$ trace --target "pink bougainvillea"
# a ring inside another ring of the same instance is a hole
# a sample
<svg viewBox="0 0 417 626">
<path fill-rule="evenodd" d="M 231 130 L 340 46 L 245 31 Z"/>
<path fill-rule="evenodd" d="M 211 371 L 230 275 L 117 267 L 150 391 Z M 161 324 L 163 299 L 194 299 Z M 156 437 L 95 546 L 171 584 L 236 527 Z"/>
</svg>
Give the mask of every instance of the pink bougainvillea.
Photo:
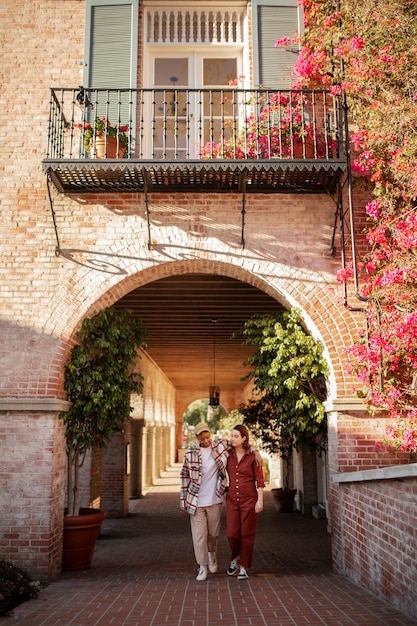
<svg viewBox="0 0 417 626">
<path fill-rule="evenodd" d="M 376 0 L 372 4 L 353 0 L 322 2 L 318 0 L 298 0 L 304 9 L 305 30 L 301 38 L 301 51 L 295 69 L 295 86 L 299 88 L 323 86 L 339 93 L 343 90 L 349 109 L 349 119 L 354 130 L 351 135 L 352 168 L 356 182 L 365 178 L 372 186 L 374 199 L 365 207 L 368 220 L 366 238 L 369 248 L 359 261 L 359 286 L 362 304 L 367 310 L 367 330 L 356 344 L 347 348 L 349 371 L 357 376 L 360 385 L 357 392 L 370 406 L 384 407 L 395 421 L 386 439 L 391 441 L 391 449 L 416 451 L 417 347 L 416 327 L 417 293 L 417 3 L 407 0 Z M 349 265 L 338 272 L 337 280 L 345 282 L 352 280 L 352 269 Z M 276 42 L 281 46 L 294 42 L 287 39 Z"/>
<path fill-rule="evenodd" d="M 417 453 L 417 417 L 414 410 L 406 419 L 399 417 L 392 423 L 388 424 L 385 431 L 385 435 L 382 441 L 377 444 L 377 449 L 384 448 L 390 452 L 400 451 L 409 453 L 414 458 Z"/>
<path fill-rule="evenodd" d="M 300 158 L 307 156 L 318 158 L 324 158 L 337 148 L 337 143 L 325 129 L 324 120 L 321 126 L 315 118 L 315 124 L 311 124 L 306 121 L 306 113 L 309 103 L 302 93 L 281 91 L 276 92 L 266 91 L 254 96 L 256 101 L 246 103 L 244 110 L 248 114 L 243 124 L 239 127 L 234 127 L 232 120 L 230 129 L 225 128 L 218 142 L 208 141 L 202 148 L 199 155 L 203 158 L 218 159 L 245 159 Z M 259 110 L 259 114 L 252 114 L 251 109 Z M 236 81 L 231 81 L 233 87 Z"/>
</svg>

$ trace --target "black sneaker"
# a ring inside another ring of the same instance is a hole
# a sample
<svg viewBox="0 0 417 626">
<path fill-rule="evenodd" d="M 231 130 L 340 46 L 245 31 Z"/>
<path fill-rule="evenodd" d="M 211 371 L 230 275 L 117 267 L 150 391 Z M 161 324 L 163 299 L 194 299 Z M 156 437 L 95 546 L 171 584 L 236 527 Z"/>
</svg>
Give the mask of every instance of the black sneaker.
<svg viewBox="0 0 417 626">
<path fill-rule="evenodd" d="M 237 577 L 238 580 L 244 580 L 249 578 L 249 577 L 245 568 L 244 567 L 240 567 L 240 569 L 239 573 Z"/>
<path fill-rule="evenodd" d="M 227 574 L 231 576 L 233 576 L 238 571 L 239 567 L 239 558 L 235 558 L 237 559 L 232 560 L 227 570 Z"/>
</svg>

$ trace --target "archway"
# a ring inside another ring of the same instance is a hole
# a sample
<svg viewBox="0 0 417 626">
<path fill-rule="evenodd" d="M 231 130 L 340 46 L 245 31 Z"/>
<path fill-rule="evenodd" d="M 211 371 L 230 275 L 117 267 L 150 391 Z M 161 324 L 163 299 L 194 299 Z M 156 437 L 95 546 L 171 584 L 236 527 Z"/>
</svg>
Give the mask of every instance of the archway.
<svg viewBox="0 0 417 626">
<path fill-rule="evenodd" d="M 145 327 L 158 322 L 157 330 L 168 329 L 168 334 L 161 339 L 156 332 L 157 341 L 148 352 L 151 358 L 146 364 L 148 381 L 143 401 L 139 403 L 135 419 L 142 420 L 138 435 L 140 488 L 144 490 L 156 480 L 164 466 L 175 459 L 176 452 L 182 445 L 182 415 L 187 405 L 196 399 L 206 396 L 210 373 L 207 367 L 211 341 L 211 322 L 215 315 L 219 320 L 218 333 L 229 346 L 222 354 L 230 354 L 232 343 L 229 336 L 254 312 L 265 312 L 270 308 L 297 306 L 307 330 L 324 344 L 331 372 L 330 380 L 331 394 L 335 398 L 338 385 L 343 396 L 346 383 L 341 365 L 341 351 L 352 328 L 348 328 L 343 315 L 351 315 L 335 306 L 336 296 L 332 296 L 327 283 L 319 273 L 312 270 L 301 272 L 298 260 L 288 255 L 288 266 L 281 261 L 242 252 L 239 256 L 214 254 L 209 258 L 154 259 L 150 265 L 139 269 L 132 264 L 132 273 L 102 274 L 92 288 L 75 281 L 77 297 L 83 304 L 78 309 L 66 310 L 62 320 L 76 329 L 81 321 L 80 315 L 91 315 L 109 304 L 122 308 L 130 308 L 143 319 L 146 312 Z M 225 386 L 218 369 L 223 404 L 229 412 L 251 393 L 241 381 L 245 356 L 241 351 L 232 364 L 233 383 Z M 193 339 L 198 361 L 187 359 L 184 341 L 184 327 L 196 330 Z M 170 294 L 182 300 L 182 309 L 172 306 L 172 299 L 161 297 L 158 309 L 149 305 L 160 287 L 162 295 L 167 285 Z M 200 327 L 189 323 L 190 301 L 199 304 L 198 309 L 203 315 Z M 184 318 L 186 325 L 180 328 L 168 318 L 175 311 L 178 319 Z M 182 372 L 182 379 L 173 383 L 171 378 Z M 62 304 L 60 300 L 54 313 L 54 321 Z M 188 299 L 183 298 L 184 289 L 188 289 Z M 329 306 L 333 306 L 333 315 L 329 315 Z M 222 328 L 223 319 L 229 322 Z M 147 460 L 144 468 L 143 460 L 146 456 Z"/>
<path fill-rule="evenodd" d="M 189 405 L 197 400 L 207 396 L 210 381 L 211 323 L 214 312 L 220 317 L 221 312 L 229 316 L 227 330 L 223 337 L 223 361 L 228 351 L 226 344 L 235 352 L 235 365 L 237 346 L 231 342 L 231 328 L 236 333 L 242 323 L 255 313 L 282 310 L 283 294 L 275 292 L 275 299 L 264 291 L 239 279 L 208 271 L 202 272 L 191 272 L 167 276 L 145 283 L 128 293 L 115 303 L 115 308 L 130 308 L 149 327 L 154 338 L 149 340 L 149 353 L 153 361 L 171 383 L 171 374 L 175 379 L 174 389 L 175 399 L 174 420 L 161 420 L 157 410 L 161 400 L 155 396 L 156 388 L 152 389 L 150 395 L 145 395 L 143 402 L 148 407 L 143 422 L 147 437 L 146 456 L 155 448 L 161 450 L 167 446 L 165 436 L 160 433 L 171 424 L 175 424 L 174 460 L 181 460 L 180 452 L 185 445 L 195 442 L 184 438 L 183 415 Z M 218 378 L 222 392 L 221 396 L 226 412 L 234 409 L 250 395 L 251 390 L 247 383 L 241 381 L 241 375 L 246 372 L 243 363 L 247 354 L 242 351 L 239 355 L 239 360 L 233 383 L 223 386 L 221 372 L 218 368 Z M 164 454 L 156 459 L 148 457 L 148 467 L 143 470 L 147 476 L 142 482 L 149 486 L 165 468 L 168 456 Z M 188 331 L 199 353 L 191 362 L 187 356 Z M 307 316 L 306 326 L 311 325 L 317 337 L 319 331 Z M 199 264 L 189 263 L 187 269 L 203 269 Z M 226 266 L 222 264 L 217 270 L 225 270 Z M 258 276 L 251 281 L 261 283 Z M 163 338 L 157 337 L 158 330 L 163 334 Z M 235 268 L 229 268 L 229 273 L 235 273 Z M 170 269 L 174 270 L 174 264 L 170 264 Z M 145 453 L 142 446 L 142 458 Z"/>
<path fill-rule="evenodd" d="M 186 409 L 183 414 L 182 443 L 182 449 L 183 449 L 195 443 L 194 428 L 198 423 L 203 422 L 207 423 L 213 433 L 217 433 L 220 429 L 222 417 L 226 416 L 227 412 L 224 406 L 220 403 L 215 406 L 210 406 L 210 398 L 200 398 L 191 403 Z M 179 461 L 181 455 L 177 455 Z"/>
</svg>

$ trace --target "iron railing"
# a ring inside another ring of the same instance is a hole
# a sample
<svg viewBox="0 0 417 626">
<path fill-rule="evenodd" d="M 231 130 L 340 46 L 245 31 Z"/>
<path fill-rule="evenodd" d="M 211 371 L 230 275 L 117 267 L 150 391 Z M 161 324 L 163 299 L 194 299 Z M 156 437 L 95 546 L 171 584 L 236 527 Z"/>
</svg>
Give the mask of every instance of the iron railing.
<svg viewBox="0 0 417 626">
<path fill-rule="evenodd" d="M 98 157 L 96 142 L 102 134 L 104 139 L 104 158 L 122 158 L 131 160 L 184 161 L 199 159 L 242 159 L 249 160 L 284 159 L 342 159 L 344 152 L 341 101 L 326 90 L 278 90 L 225 88 L 221 89 L 88 89 L 80 88 L 51 88 L 50 111 L 46 160 L 90 159 Z M 116 136 L 116 156 L 110 152 L 111 134 Z M 97 130 L 95 121 L 104 119 L 105 132 Z"/>
</svg>

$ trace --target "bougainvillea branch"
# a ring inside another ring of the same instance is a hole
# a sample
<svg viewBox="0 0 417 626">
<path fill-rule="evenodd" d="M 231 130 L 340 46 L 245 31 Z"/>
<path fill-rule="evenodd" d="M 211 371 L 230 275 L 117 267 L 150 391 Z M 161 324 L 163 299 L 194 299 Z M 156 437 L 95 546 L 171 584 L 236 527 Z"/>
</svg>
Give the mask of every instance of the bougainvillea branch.
<svg viewBox="0 0 417 626">
<path fill-rule="evenodd" d="M 358 392 L 370 406 L 385 408 L 391 417 L 413 419 L 415 415 L 417 368 L 417 151 L 417 3 L 412 0 L 345 0 L 341 2 L 317 0 L 299 0 L 304 12 L 305 30 L 301 38 L 301 49 L 295 69 L 295 86 L 299 88 L 319 85 L 328 87 L 335 93 L 344 93 L 349 110 L 352 163 L 355 185 L 364 180 L 372 187 L 373 199 L 365 208 L 367 219 L 366 239 L 368 250 L 359 261 L 359 286 L 368 318 L 367 340 L 362 340 L 347 349 L 350 371 L 356 375 L 360 383 Z M 339 272 L 337 279 L 344 283 L 352 278 L 352 268 L 348 266 Z M 380 312 L 379 324 L 373 322 L 376 301 Z M 287 45 L 289 40 L 280 40 L 276 45 Z M 384 385 L 380 386 L 381 371 Z"/>
</svg>

